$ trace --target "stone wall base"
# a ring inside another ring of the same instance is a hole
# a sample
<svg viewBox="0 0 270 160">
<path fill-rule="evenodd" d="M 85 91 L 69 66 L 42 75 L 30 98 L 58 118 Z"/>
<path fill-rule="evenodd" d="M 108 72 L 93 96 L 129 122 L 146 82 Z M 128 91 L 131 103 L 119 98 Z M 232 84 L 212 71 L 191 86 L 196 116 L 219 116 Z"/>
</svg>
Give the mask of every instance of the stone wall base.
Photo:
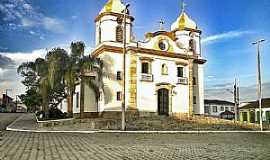
<svg viewBox="0 0 270 160">
<path fill-rule="evenodd" d="M 75 119 L 79 119 L 98 118 L 115 119 L 121 119 L 122 115 L 122 112 L 118 111 L 106 111 L 102 112 L 86 112 L 82 113 L 82 118 L 80 113 L 77 113 L 73 114 L 73 116 Z M 131 119 L 141 117 L 151 117 L 158 116 L 158 113 L 154 112 L 140 112 L 136 110 L 127 110 L 125 114 L 127 119 Z M 169 115 L 172 116 L 174 115 Z"/>
</svg>

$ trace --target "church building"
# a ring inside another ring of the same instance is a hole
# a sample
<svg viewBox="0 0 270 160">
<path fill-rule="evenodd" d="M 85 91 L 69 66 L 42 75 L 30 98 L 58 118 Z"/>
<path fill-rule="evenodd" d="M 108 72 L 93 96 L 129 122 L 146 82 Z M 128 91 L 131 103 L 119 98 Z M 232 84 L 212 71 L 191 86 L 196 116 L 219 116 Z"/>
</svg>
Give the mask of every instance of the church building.
<svg viewBox="0 0 270 160">
<path fill-rule="evenodd" d="M 96 29 L 95 38 L 96 36 L 96 45 L 91 55 L 103 59 L 105 71 L 111 77 L 104 77 L 104 87 L 100 96 L 99 100 L 96 100 L 94 91 L 86 84 L 81 81 L 81 84 L 77 86 L 76 90 L 77 94 L 74 95 L 73 110 L 75 117 L 90 117 L 97 114 L 117 112 L 121 112 L 122 107 L 123 95 L 125 95 L 126 110 L 144 114 L 148 114 L 165 115 L 169 116 L 175 113 L 181 113 L 190 115 L 199 114 L 204 114 L 204 93 L 203 66 L 207 61 L 202 58 L 201 47 L 201 31 L 193 20 L 188 16 L 183 5 L 180 15 L 172 25 L 170 30 L 166 31 L 163 27 L 163 23 L 161 20 L 159 30 L 152 32 L 146 33 L 143 41 L 136 40 L 133 30 L 135 20 L 130 11 L 127 11 L 126 20 L 124 18 L 125 5 L 119 0 L 108 0 L 108 1 L 94 20 Z M 124 56 L 123 51 L 124 41 L 126 41 L 125 92 L 123 88 L 124 81 L 123 80 L 124 65 L 123 58 Z M 64 110 L 65 107 L 59 107 Z M 126 34 L 123 33 L 126 29 Z"/>
</svg>

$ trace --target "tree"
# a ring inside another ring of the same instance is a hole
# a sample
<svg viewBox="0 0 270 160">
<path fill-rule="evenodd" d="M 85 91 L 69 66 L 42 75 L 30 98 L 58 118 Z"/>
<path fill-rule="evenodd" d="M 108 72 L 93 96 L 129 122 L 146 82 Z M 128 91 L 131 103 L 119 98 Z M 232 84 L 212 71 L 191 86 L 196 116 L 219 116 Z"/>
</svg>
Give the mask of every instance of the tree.
<svg viewBox="0 0 270 160">
<path fill-rule="evenodd" d="M 27 107 L 28 112 L 35 112 L 39 106 L 40 106 L 42 102 L 42 98 L 40 94 L 36 92 L 37 91 L 33 88 L 32 88 L 28 90 L 27 89 L 26 93 L 19 96 L 20 99 Z"/>
<path fill-rule="evenodd" d="M 45 59 L 41 58 L 37 58 L 34 62 L 29 62 L 23 63 L 18 67 L 17 71 L 24 79 L 22 82 L 27 88 L 26 94 L 21 96 L 29 106 L 38 105 L 42 104 L 42 108 L 45 113 L 45 118 L 49 118 L 48 117 L 49 108 L 52 107 L 56 108 L 59 103 L 66 97 L 68 101 L 68 112 L 72 114 L 73 102 L 73 96 L 75 92 L 76 85 L 79 84 L 80 77 L 85 77 L 85 82 L 93 89 L 96 94 L 96 99 L 98 100 L 100 93 L 100 89 L 103 89 L 103 75 L 104 77 L 103 68 L 103 63 L 100 59 L 90 56 L 84 56 L 85 44 L 82 42 L 72 42 L 70 47 L 71 51 L 70 56 L 66 50 L 59 48 L 55 48 L 48 52 Z M 87 72 L 95 73 L 95 76 L 89 77 L 83 75 Z M 39 102 L 31 102 L 31 100 L 34 96 L 38 97 Z"/>
<path fill-rule="evenodd" d="M 50 105 L 55 106 L 60 103 L 65 96 L 64 84 L 59 84 L 61 81 L 60 76 L 56 76 L 58 71 L 62 64 L 58 62 L 62 58 L 57 59 L 56 55 L 61 55 L 61 53 L 66 53 L 62 49 L 56 48 L 47 53 L 46 59 L 41 58 L 37 58 L 34 62 L 26 62 L 21 64 L 17 69 L 17 72 L 25 79 L 21 82 L 26 86 L 27 91 L 25 92 L 27 93 L 20 96 L 21 98 L 29 108 L 33 108 L 32 104 L 38 105 L 42 105 L 42 109 L 45 113 L 45 118 L 48 118 L 49 107 Z M 38 103 L 33 101 L 38 100 Z"/>
<path fill-rule="evenodd" d="M 41 105 L 42 103 L 42 99 L 41 95 L 37 92 L 38 84 L 38 76 L 36 70 L 35 63 L 33 62 L 24 62 L 26 63 L 22 63 L 17 69 L 18 74 L 20 74 L 25 79 L 21 82 L 26 86 L 27 90 L 26 93 L 19 96 L 19 97 L 23 103 L 27 106 L 28 110 L 28 111 L 32 112 L 37 110 L 37 107 Z"/>
</svg>

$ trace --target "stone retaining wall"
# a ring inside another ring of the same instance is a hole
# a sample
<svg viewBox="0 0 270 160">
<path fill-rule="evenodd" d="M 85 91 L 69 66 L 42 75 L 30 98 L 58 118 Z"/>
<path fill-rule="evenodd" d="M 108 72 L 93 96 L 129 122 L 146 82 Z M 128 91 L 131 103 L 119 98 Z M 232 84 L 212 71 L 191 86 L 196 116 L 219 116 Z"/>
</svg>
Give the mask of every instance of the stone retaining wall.
<svg viewBox="0 0 270 160">
<path fill-rule="evenodd" d="M 191 117 L 190 118 L 187 114 L 179 113 L 173 113 L 173 118 L 180 121 L 188 121 L 200 124 L 224 124 L 233 125 L 244 128 L 253 129 L 259 129 L 260 127 L 260 125 L 255 123 L 240 122 L 240 121 L 229 120 L 217 118 L 204 116 L 205 115 L 195 115 Z"/>
</svg>

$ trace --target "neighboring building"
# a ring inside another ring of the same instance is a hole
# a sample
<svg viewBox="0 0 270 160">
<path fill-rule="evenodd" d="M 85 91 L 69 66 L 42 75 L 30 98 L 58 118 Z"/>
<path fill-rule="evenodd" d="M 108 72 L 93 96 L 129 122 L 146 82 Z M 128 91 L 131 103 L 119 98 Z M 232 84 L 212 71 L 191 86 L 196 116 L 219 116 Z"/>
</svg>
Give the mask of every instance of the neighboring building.
<svg viewBox="0 0 270 160">
<path fill-rule="evenodd" d="M 126 88 L 125 92 L 126 98 L 126 106 L 128 111 L 143 112 L 152 113 L 160 115 L 170 115 L 174 113 L 192 114 L 204 114 L 204 97 L 203 74 L 203 64 L 207 61 L 202 58 L 201 49 L 201 31 L 196 24 L 187 14 L 183 8 L 181 14 L 171 26 L 171 30 L 167 31 L 163 30 L 162 21 L 160 29 L 152 33 L 146 33 L 144 41 L 136 41 L 133 33 L 134 19 L 130 14 L 127 16 L 126 27 L 127 52 L 126 55 Z M 95 113 L 106 112 L 121 112 L 123 93 L 123 56 L 122 52 L 123 48 L 123 16 L 122 12 L 125 6 L 118 0 L 109 0 L 95 19 L 96 33 L 96 45 L 91 55 L 100 58 L 104 61 L 105 72 L 112 77 L 104 78 L 105 85 L 103 93 L 102 89 L 99 101 L 96 101 L 95 94 L 91 88 L 86 84 L 82 83 L 76 90 L 77 95 L 80 96 L 80 101 L 74 101 L 73 112 L 76 116 L 83 115 L 83 117 L 88 117 Z M 66 112 L 66 104 L 62 103 L 62 110 Z"/>
<path fill-rule="evenodd" d="M 250 122 L 251 123 L 258 122 L 260 121 L 259 110 L 259 105 L 258 101 L 254 101 L 252 102 L 247 102 L 244 104 L 239 108 L 240 116 L 240 121 Z M 262 99 L 262 119 L 265 123 L 266 122 L 270 123 L 270 98 L 264 98 L 266 99 Z"/>
<path fill-rule="evenodd" d="M 76 85 L 75 92 L 75 94 L 73 96 L 73 113 L 80 113 L 80 89 L 81 85 Z M 67 113 L 68 111 L 68 104 L 67 99 L 63 99 L 61 103 L 59 104 L 58 104 L 57 108 L 61 110 L 63 113 Z"/>
<path fill-rule="evenodd" d="M 16 112 L 19 113 L 23 113 L 27 112 L 27 106 L 24 104 L 20 102 L 17 102 L 16 106 L 17 104 Z"/>
<path fill-rule="evenodd" d="M 16 104 L 13 102 L 11 102 L 7 104 L 6 108 L 6 112 L 12 112 L 12 113 L 16 112 L 17 108 L 16 109 Z"/>
<path fill-rule="evenodd" d="M 16 112 L 13 110 L 17 110 L 14 108 L 13 101 L 12 103 L 13 99 L 12 98 L 5 94 L 1 94 L 0 97 L 0 112 Z"/>
<path fill-rule="evenodd" d="M 205 115 L 209 116 L 218 117 L 225 119 L 234 119 L 235 115 L 234 114 L 234 107 L 235 107 L 234 103 L 228 101 L 220 100 L 206 100 L 204 101 L 205 109 L 204 107 Z"/>
</svg>

